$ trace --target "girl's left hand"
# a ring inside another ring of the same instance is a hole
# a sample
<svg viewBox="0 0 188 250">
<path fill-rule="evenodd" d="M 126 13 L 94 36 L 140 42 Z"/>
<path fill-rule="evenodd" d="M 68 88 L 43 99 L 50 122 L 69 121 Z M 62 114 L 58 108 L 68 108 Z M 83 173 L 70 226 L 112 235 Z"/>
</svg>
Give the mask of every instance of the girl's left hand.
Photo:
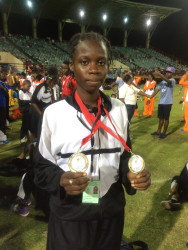
<svg viewBox="0 0 188 250">
<path fill-rule="evenodd" d="M 130 171 L 127 174 L 127 176 L 130 182 L 132 187 L 137 190 L 146 190 L 151 184 L 151 180 L 150 176 L 151 176 L 148 170 L 144 169 L 143 171 L 137 174 L 135 174 Z"/>
</svg>

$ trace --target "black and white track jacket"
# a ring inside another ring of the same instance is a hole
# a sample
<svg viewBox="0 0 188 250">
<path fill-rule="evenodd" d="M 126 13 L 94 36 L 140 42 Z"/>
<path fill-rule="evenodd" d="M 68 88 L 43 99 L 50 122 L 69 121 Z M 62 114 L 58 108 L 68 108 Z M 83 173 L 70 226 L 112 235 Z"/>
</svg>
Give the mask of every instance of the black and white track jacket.
<svg viewBox="0 0 188 250">
<path fill-rule="evenodd" d="M 82 204 L 82 196 L 70 196 L 66 195 L 65 191 L 59 184 L 61 175 L 66 171 L 70 171 L 68 167 L 68 159 L 73 153 L 77 152 L 81 144 L 82 139 L 89 135 L 91 127 L 86 120 L 74 98 L 74 94 L 65 99 L 49 106 L 44 112 L 41 135 L 38 149 L 34 157 L 35 165 L 35 184 L 50 193 L 50 207 L 53 213 L 64 220 L 83 220 L 98 219 L 102 217 L 110 217 L 122 213 L 125 203 L 124 193 L 122 183 L 129 194 L 134 194 L 135 190 L 131 187 L 127 178 L 128 166 L 128 162 L 130 154 L 125 151 L 121 143 L 101 128 L 95 133 L 93 149 L 91 147 L 91 141 L 84 145 L 81 152 L 88 156 L 89 163 L 87 174 L 95 179 L 100 179 L 100 201 L 98 205 Z M 127 126 L 128 122 L 127 113 L 125 105 L 118 100 L 110 98 L 104 95 L 101 91 L 102 103 L 106 108 L 118 132 L 126 141 L 127 137 Z M 101 121 L 114 132 L 115 132 L 106 114 L 102 111 Z M 91 158 L 93 158 L 93 171 L 91 174 Z M 96 108 L 90 108 L 90 112 L 97 112 Z"/>
<path fill-rule="evenodd" d="M 25 113 L 29 111 L 31 102 L 32 93 L 28 91 L 26 91 L 22 89 L 20 91 L 19 89 L 18 96 L 18 100 L 20 111 L 21 113 Z"/>
</svg>

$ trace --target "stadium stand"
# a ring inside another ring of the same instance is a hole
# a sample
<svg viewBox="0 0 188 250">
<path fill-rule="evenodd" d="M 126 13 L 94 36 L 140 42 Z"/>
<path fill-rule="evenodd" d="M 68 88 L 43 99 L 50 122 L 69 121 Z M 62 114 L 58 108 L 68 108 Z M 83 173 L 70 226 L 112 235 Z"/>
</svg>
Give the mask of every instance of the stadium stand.
<svg viewBox="0 0 188 250">
<path fill-rule="evenodd" d="M 46 40 L 32 39 L 34 38 L 16 37 L 12 36 L 8 38 L 17 46 L 23 49 L 25 53 L 29 54 L 30 59 L 31 57 L 38 62 L 44 65 L 58 65 L 56 66 L 62 65 L 62 62 L 69 59 L 68 53 L 59 48 L 56 44 L 51 42 L 51 43 L 44 41 Z"/>
<path fill-rule="evenodd" d="M 65 42 L 58 42 L 50 39 L 48 40 L 35 39 L 33 38 L 22 36 L 8 36 L 0 40 L 0 51 L 4 51 L 9 52 L 18 58 L 22 60 L 30 60 L 44 66 L 54 65 L 61 66 L 63 61 L 70 60 L 68 52 L 68 44 Z M 174 60 L 152 49 L 143 48 L 117 47 L 113 47 L 113 54 L 114 60 L 116 60 L 123 64 L 126 68 L 128 67 L 137 71 L 161 70 L 166 68 L 169 64 L 176 68 L 176 72 L 181 72 L 188 69 L 186 66 L 181 64 Z"/>
<path fill-rule="evenodd" d="M 0 52 L 9 52 L 13 55 L 17 57 L 19 59 L 28 59 L 30 58 L 23 53 L 17 48 L 14 46 L 8 41 L 7 41 L 5 37 L 2 39 L 0 39 Z"/>
<path fill-rule="evenodd" d="M 180 64 L 168 57 L 163 55 L 160 53 L 151 49 L 142 48 L 138 48 L 134 49 L 135 48 L 114 47 L 114 57 L 115 57 L 120 61 L 125 64 L 130 66 L 132 68 L 139 67 L 145 69 L 153 70 L 154 69 L 163 69 L 167 67 L 168 65 L 172 65 L 178 70 L 185 70 L 188 68 L 181 64 Z"/>
</svg>

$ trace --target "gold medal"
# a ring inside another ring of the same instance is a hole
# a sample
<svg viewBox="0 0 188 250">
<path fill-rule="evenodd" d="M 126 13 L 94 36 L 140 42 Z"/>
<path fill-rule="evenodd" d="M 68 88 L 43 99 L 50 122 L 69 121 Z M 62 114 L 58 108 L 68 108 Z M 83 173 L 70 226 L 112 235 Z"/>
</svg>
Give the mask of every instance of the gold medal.
<svg viewBox="0 0 188 250">
<path fill-rule="evenodd" d="M 71 155 L 68 161 L 68 167 L 70 168 L 71 172 L 84 172 L 88 169 L 89 163 L 88 159 L 86 155 L 82 153 L 75 153 Z"/>
<path fill-rule="evenodd" d="M 137 174 L 141 172 L 145 167 L 145 163 L 142 157 L 138 155 L 134 155 L 134 153 L 129 160 L 128 165 L 129 168 L 132 173 L 136 173 Z"/>
</svg>

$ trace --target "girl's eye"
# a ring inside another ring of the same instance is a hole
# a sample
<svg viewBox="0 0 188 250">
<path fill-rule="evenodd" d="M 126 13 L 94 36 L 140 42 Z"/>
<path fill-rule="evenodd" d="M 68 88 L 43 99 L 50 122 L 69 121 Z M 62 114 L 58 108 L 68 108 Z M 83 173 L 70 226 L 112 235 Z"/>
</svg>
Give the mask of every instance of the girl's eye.
<svg viewBox="0 0 188 250">
<path fill-rule="evenodd" d="M 82 60 L 81 63 L 83 65 L 87 65 L 88 63 L 88 61 L 86 60 Z"/>
<path fill-rule="evenodd" d="M 97 63 L 101 66 L 103 66 L 107 63 L 105 61 L 101 60 Z"/>
</svg>

